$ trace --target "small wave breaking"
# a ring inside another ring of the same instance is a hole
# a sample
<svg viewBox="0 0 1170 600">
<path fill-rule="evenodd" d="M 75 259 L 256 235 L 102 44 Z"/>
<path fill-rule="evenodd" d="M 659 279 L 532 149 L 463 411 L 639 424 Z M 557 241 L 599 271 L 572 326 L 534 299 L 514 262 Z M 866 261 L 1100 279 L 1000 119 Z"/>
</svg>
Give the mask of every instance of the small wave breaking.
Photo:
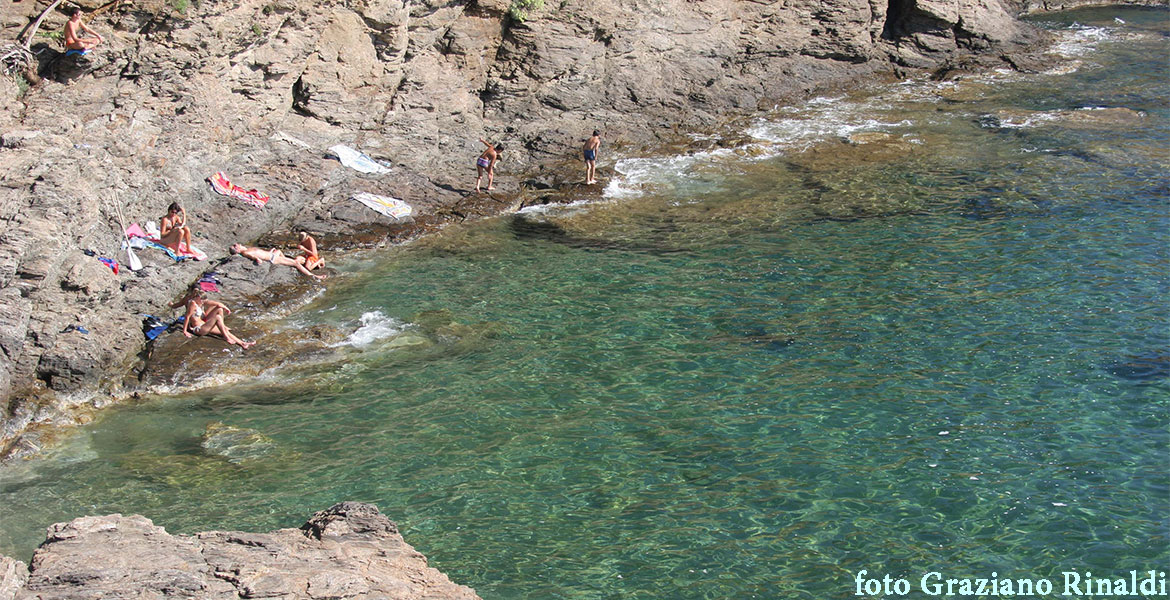
<svg viewBox="0 0 1170 600">
<path fill-rule="evenodd" d="M 380 311 L 376 310 L 361 314 L 361 325 L 344 340 L 331 347 L 350 346 L 357 348 L 364 348 L 376 342 L 399 334 L 407 329 L 408 324 L 386 315 Z"/>
</svg>

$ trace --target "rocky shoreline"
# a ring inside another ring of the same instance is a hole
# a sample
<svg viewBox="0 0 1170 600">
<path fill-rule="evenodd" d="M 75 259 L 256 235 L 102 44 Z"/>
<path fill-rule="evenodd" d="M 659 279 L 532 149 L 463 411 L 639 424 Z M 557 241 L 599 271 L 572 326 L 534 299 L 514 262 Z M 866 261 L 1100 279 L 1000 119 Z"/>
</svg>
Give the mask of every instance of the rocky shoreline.
<svg viewBox="0 0 1170 600">
<path fill-rule="evenodd" d="M 81 0 L 93 26 L 109 34 L 104 48 L 82 63 L 69 62 L 51 36 L 31 40 L 39 71 L 1 80 L 0 139 L 0 390 L 0 457 L 33 454 L 55 428 L 86 421 L 99 407 L 135 394 L 151 351 L 141 333 L 142 314 L 159 314 L 208 269 L 231 280 L 220 298 L 238 310 L 231 324 L 248 336 L 247 318 L 308 287 L 292 269 L 251 265 L 226 253 L 230 242 L 282 245 L 301 226 L 316 233 L 326 253 L 403 241 L 453 223 L 512 210 L 526 203 L 600 194 L 599 186 L 581 187 L 577 148 L 590 129 L 603 129 L 602 178 L 615 157 L 643 155 L 684 142 L 686 132 L 705 130 L 826 90 L 933 69 L 949 72 L 1006 65 L 1027 70 L 1044 34 L 1013 16 L 1026 6 L 1004 3 L 891 2 L 886 8 L 855 0 L 826 9 L 816 1 L 769 5 L 731 0 L 657 0 L 637 9 L 618 3 L 566 1 L 521 15 L 505 0 L 451 3 L 374 0 L 352 3 L 259 0 L 104 4 Z M 118 208 L 133 222 L 156 221 L 172 200 L 186 206 L 197 243 L 211 260 L 175 263 L 157 251 L 140 251 L 147 268 L 115 275 L 95 257 L 119 257 Z M 473 194 L 471 180 L 480 137 L 505 141 L 500 193 Z M 217 171 L 273 197 L 262 211 L 213 192 L 205 179 Z M 415 211 L 410 222 L 396 222 L 349 200 L 358 191 L 403 198 Z M 391 167 L 386 175 L 366 175 L 342 166 L 327 150 L 338 142 L 357 148 Z M 44 5 L 6 4 L 0 32 L 16 40 Z M 51 11 L 40 32 L 60 31 L 64 16 Z M 182 350 L 214 342 L 195 339 Z"/>
<path fill-rule="evenodd" d="M 189 535 L 172 535 L 142 516 L 113 515 L 81 518 L 48 527 L 47 538 L 32 558 L 31 566 L 0 555 L 0 600 L 116 598 L 295 598 L 318 599 L 341 598 L 380 598 L 472 600 L 480 598 L 471 588 L 451 582 L 447 576 L 428 565 L 425 557 L 404 541 L 396 526 L 371 504 L 343 502 L 317 513 L 299 528 L 264 533 L 208 532 Z"/>
</svg>

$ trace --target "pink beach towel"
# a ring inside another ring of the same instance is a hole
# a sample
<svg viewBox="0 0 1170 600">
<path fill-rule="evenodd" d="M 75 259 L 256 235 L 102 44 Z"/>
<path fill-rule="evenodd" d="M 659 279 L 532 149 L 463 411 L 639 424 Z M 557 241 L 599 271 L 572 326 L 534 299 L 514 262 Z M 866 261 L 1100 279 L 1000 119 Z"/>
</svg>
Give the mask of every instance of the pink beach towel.
<svg viewBox="0 0 1170 600">
<path fill-rule="evenodd" d="M 145 231 L 136 223 L 132 223 L 130 226 L 125 229 L 126 237 L 137 237 L 146 238 L 148 237 Z"/>
<path fill-rule="evenodd" d="M 214 191 L 220 194 L 241 200 L 257 208 L 263 208 L 270 199 L 268 195 L 262 193 L 255 189 L 250 190 L 246 190 L 230 182 L 223 172 L 217 172 L 212 176 L 207 178 Z"/>
</svg>

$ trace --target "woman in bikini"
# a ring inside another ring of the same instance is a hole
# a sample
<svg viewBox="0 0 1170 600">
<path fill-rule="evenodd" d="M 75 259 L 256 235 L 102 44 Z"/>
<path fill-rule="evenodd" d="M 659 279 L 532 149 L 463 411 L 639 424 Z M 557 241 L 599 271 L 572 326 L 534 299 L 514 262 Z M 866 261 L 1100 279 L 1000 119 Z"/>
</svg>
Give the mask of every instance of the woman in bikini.
<svg viewBox="0 0 1170 600">
<path fill-rule="evenodd" d="M 256 342 L 247 342 L 233 335 L 224 322 L 224 318 L 231 310 L 221 303 L 207 299 L 205 294 L 200 291 L 195 291 L 188 295 L 186 313 L 184 321 L 183 332 L 186 337 L 214 335 L 221 337 L 229 344 L 238 345 L 244 349 L 250 348 Z"/>
<path fill-rule="evenodd" d="M 183 252 L 184 245 L 188 251 L 191 246 L 191 233 L 189 228 L 185 226 L 186 216 L 185 210 L 177 203 L 172 203 L 168 209 L 168 213 L 160 221 L 160 243 L 177 253 Z"/>
<path fill-rule="evenodd" d="M 287 257 L 278 249 L 274 248 L 267 250 L 256 247 L 248 247 L 238 243 L 230 247 L 230 254 L 238 254 L 252 260 L 257 264 L 268 262 L 274 265 L 293 267 L 306 276 L 319 280 L 325 279 L 326 276 L 311 273 L 300 260 Z"/>
<path fill-rule="evenodd" d="M 481 138 L 479 141 L 484 144 L 487 148 L 476 161 L 477 167 L 477 173 L 476 192 L 480 192 L 480 183 L 485 171 L 488 176 L 488 185 L 487 190 L 493 190 L 494 172 L 494 166 L 503 150 L 503 144 L 493 144 Z"/>
<path fill-rule="evenodd" d="M 306 231 L 299 232 L 300 241 L 298 248 L 304 253 L 295 259 L 302 263 L 307 270 L 311 271 L 324 266 L 324 259 L 319 255 L 315 239 Z"/>
</svg>

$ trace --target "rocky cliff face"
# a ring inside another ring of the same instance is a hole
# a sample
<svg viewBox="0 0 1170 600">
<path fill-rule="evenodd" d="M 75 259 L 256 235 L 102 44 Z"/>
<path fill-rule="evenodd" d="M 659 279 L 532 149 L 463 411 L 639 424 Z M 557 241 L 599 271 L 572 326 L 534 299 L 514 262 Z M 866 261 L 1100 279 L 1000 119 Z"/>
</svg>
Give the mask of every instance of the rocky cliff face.
<svg viewBox="0 0 1170 600">
<path fill-rule="evenodd" d="M 445 600 L 478 600 L 473 589 L 452 583 L 447 576 L 427 565 L 426 558 L 405 542 L 395 526 L 372 505 L 346 502 L 317 513 L 299 529 L 286 529 L 268 533 L 214 532 L 173 536 L 144 517 L 115 515 L 80 518 L 48 527 L 47 541 L 35 552 L 30 569 L 22 563 L 0 555 L 0 600 L 76 600 L 94 598 L 197 598 L 203 600 L 249 598 L 301 598 L 305 599 L 378 598 Z"/>
<path fill-rule="evenodd" d="M 56 40 L 36 38 L 42 82 L 24 90 L 21 82 L 0 76 L 0 352 L 0 450 L 32 424 L 84 420 L 85 410 L 131 389 L 146 354 L 140 315 L 159 313 L 208 267 L 255 275 L 224 293 L 229 304 L 261 311 L 265 293 L 298 286 L 292 269 L 245 271 L 240 257 L 224 263 L 228 244 L 303 225 L 323 234 L 326 248 L 400 238 L 469 217 L 500 212 L 524 197 L 522 182 L 538 174 L 545 186 L 577 177 L 576 151 L 592 128 L 604 131 L 606 154 L 643 152 L 680 132 L 714 127 L 727 118 L 796 100 L 816 90 L 943 63 L 975 52 L 997 63 L 1037 41 L 1038 33 L 1017 21 L 1002 0 L 789 0 L 546 0 L 519 21 L 523 0 L 148 0 L 144 2 L 79 0 L 107 41 L 90 60 L 62 59 Z M 198 245 L 212 257 L 211 263 L 174 263 L 159 252 L 143 251 L 144 271 L 115 274 L 83 250 L 120 259 L 116 204 L 131 222 L 157 221 L 172 200 L 186 205 Z M 505 143 L 500 195 L 469 195 L 480 136 Z M 416 209 L 413 224 L 394 223 L 348 200 L 357 190 L 401 197 Z M 220 170 L 245 188 L 259 188 L 274 198 L 262 211 L 212 193 L 204 179 Z M 327 156 L 327 147 L 346 143 L 392 165 L 388 176 L 361 175 Z M 32 0 L 2 6 L 0 37 L 13 40 L 46 4 Z M 52 12 L 40 31 L 60 31 L 65 16 Z"/>
</svg>

